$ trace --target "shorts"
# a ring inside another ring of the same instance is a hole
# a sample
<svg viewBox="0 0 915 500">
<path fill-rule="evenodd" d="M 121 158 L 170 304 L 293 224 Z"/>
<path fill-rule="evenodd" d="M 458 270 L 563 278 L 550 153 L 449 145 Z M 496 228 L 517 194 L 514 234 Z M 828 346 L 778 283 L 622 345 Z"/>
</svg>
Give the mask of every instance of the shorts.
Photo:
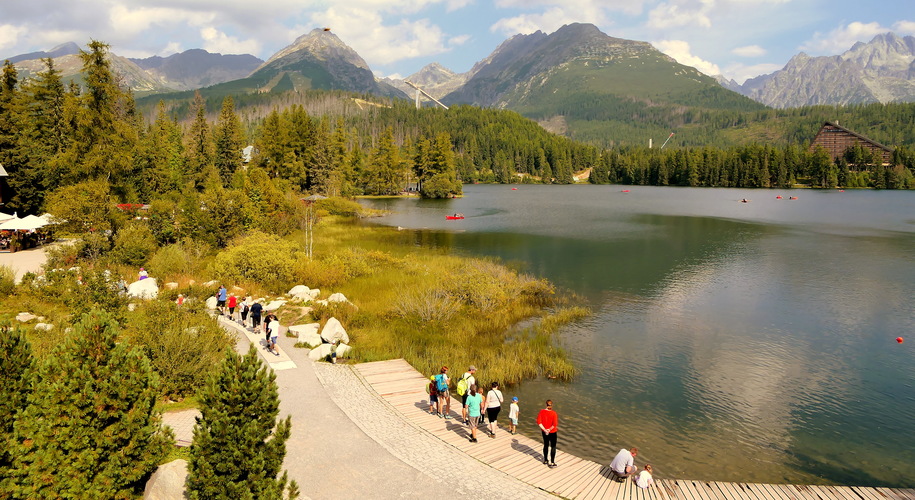
<svg viewBox="0 0 915 500">
<path fill-rule="evenodd" d="M 430 403 L 437 403 L 438 401 L 438 395 L 436 394 L 430 394 Z"/>
<path fill-rule="evenodd" d="M 235 308 L 236 307 L 229 307 L 230 314 L 234 314 Z"/>
<path fill-rule="evenodd" d="M 518 425 L 518 421 L 517 417 L 510 417 L 510 421 L 512 425 L 516 426 Z"/>
<path fill-rule="evenodd" d="M 217 303 L 217 307 L 221 307 L 225 306 L 226 302 L 225 300 L 218 300 Z"/>
<path fill-rule="evenodd" d="M 476 416 L 476 417 L 471 416 L 470 418 L 469 416 L 469 426 L 472 428 L 477 428 L 479 424 L 480 416 Z"/>
<path fill-rule="evenodd" d="M 273 345 L 277 344 L 278 336 L 271 336 L 270 339 L 271 343 L 275 344 Z"/>
<path fill-rule="evenodd" d="M 444 399 L 449 399 L 450 397 L 450 392 L 449 390 L 446 390 L 442 391 L 438 391 L 439 398 Z"/>
<path fill-rule="evenodd" d="M 486 412 L 488 421 L 492 423 L 496 422 L 499 412 L 500 414 L 501 407 L 493 407 L 491 408 L 486 408 Z"/>
<path fill-rule="evenodd" d="M 467 399 L 469 396 L 469 391 L 462 396 L 462 404 L 466 406 Z"/>
</svg>

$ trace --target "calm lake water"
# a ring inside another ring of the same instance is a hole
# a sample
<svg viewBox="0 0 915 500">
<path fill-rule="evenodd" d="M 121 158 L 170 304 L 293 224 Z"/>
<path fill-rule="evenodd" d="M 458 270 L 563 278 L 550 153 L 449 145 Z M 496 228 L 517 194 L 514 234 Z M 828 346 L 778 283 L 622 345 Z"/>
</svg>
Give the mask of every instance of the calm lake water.
<svg viewBox="0 0 915 500">
<path fill-rule="evenodd" d="M 755 190 L 602 186 L 465 186 L 465 198 L 450 200 L 372 200 L 364 203 L 394 212 L 373 222 L 417 230 L 417 241 L 466 254 L 498 256 L 579 295 L 593 309 L 593 316 L 562 331 L 561 341 L 582 373 L 572 384 L 535 379 L 505 392 L 521 399 L 522 432 L 539 439 L 533 418 L 546 398 L 552 398 L 561 419 L 559 448 L 605 464 L 623 447 L 639 446 L 638 464 L 653 463 L 658 477 L 753 482 L 827 483 L 915 487 L 915 193 L 892 191 Z M 465 221 L 444 221 L 445 214 L 464 212 Z"/>
</svg>

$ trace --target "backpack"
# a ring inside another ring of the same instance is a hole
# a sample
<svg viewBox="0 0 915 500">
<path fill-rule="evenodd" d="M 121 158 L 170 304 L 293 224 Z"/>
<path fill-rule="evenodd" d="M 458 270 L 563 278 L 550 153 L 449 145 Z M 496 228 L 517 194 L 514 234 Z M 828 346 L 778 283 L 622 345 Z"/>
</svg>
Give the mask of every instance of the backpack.
<svg viewBox="0 0 915 500">
<path fill-rule="evenodd" d="M 446 382 L 445 374 L 439 374 L 435 375 L 436 387 L 438 392 L 444 392 L 448 390 L 448 386 Z"/>
<path fill-rule="evenodd" d="M 467 374 L 465 373 L 457 383 L 457 391 L 458 395 L 463 396 L 467 393 L 468 388 L 467 381 Z"/>
</svg>

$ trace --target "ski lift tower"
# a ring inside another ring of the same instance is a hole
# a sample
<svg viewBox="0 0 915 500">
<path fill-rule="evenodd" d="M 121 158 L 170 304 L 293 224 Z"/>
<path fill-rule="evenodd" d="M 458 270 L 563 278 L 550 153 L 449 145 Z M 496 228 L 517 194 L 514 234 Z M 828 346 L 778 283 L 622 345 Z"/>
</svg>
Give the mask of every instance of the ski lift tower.
<svg viewBox="0 0 915 500">
<path fill-rule="evenodd" d="M 410 86 L 416 90 L 415 98 L 416 108 L 420 109 L 421 105 L 420 100 L 420 96 L 421 94 L 432 101 L 439 105 L 446 110 L 449 109 L 448 107 L 413 83 L 404 79 L 404 83 Z"/>
</svg>

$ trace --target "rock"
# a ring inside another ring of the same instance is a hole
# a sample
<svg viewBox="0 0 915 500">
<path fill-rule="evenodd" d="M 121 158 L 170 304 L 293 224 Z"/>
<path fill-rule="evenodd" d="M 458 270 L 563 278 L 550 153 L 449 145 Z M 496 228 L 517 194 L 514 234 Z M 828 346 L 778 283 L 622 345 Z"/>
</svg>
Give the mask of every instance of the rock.
<svg viewBox="0 0 915 500">
<path fill-rule="evenodd" d="M 339 302 L 351 304 L 351 302 L 341 293 L 334 293 L 328 297 L 327 302 L 330 303 L 335 302 Z"/>
<path fill-rule="evenodd" d="M 217 287 L 219 284 L 220 283 L 216 280 L 213 280 L 206 282 L 201 286 L 208 287 Z"/>
<path fill-rule="evenodd" d="M 54 329 L 54 325 L 53 324 L 43 323 L 38 323 L 34 325 L 34 330 L 39 331 L 50 331 Z"/>
<path fill-rule="evenodd" d="M 308 292 L 310 290 L 308 286 L 302 285 L 296 285 L 287 292 L 287 295 L 291 296 L 295 296 L 304 293 Z"/>
<path fill-rule="evenodd" d="M 165 500 L 182 499 L 186 497 L 185 484 L 188 474 L 188 462 L 182 459 L 178 459 L 159 466 L 147 482 L 143 497 L 144 500 Z"/>
<path fill-rule="evenodd" d="M 285 305 L 286 301 L 284 300 L 273 300 L 264 306 L 264 311 L 275 311 L 284 305 Z"/>
<path fill-rule="evenodd" d="M 177 282 L 169 282 L 164 284 L 164 288 L 169 289 L 177 289 L 179 285 Z"/>
<path fill-rule="evenodd" d="M 325 306 L 327 306 L 329 301 L 321 299 L 323 300 L 316 300 L 315 303 Z"/>
<path fill-rule="evenodd" d="M 211 310 L 215 310 L 217 306 L 218 301 L 216 297 L 212 296 L 207 298 L 205 304 L 207 308 Z"/>
<path fill-rule="evenodd" d="M 131 312 L 135 310 L 137 306 L 136 303 L 129 303 L 127 307 L 129 312 L 130 310 Z"/>
<path fill-rule="evenodd" d="M 320 293 L 320 289 L 310 289 L 306 286 L 302 285 L 297 285 L 291 289 L 288 293 L 293 299 L 301 301 L 306 302 L 316 299 Z"/>
<path fill-rule="evenodd" d="M 16 320 L 20 322 L 27 322 L 33 320 L 37 318 L 37 316 L 32 314 L 28 312 L 21 312 L 16 315 Z"/>
<path fill-rule="evenodd" d="M 315 360 L 321 360 L 325 358 L 331 354 L 332 350 L 332 346 L 329 344 L 321 344 L 316 348 L 311 350 L 308 355 L 310 359 Z"/>
<path fill-rule="evenodd" d="M 130 297 L 145 299 L 155 299 L 158 295 L 159 289 L 155 278 L 148 278 L 141 280 L 139 280 L 128 285 L 127 294 Z"/>
<path fill-rule="evenodd" d="M 309 324 L 292 325 L 288 327 L 288 331 L 292 332 L 296 337 L 300 337 L 304 335 L 314 334 L 317 335 L 320 327 L 320 323 L 313 323 Z"/>
<path fill-rule="evenodd" d="M 325 325 L 321 333 L 321 336 L 323 340 L 329 343 L 339 342 L 349 344 L 349 337 L 342 325 L 336 318 L 330 318 Z"/>
<path fill-rule="evenodd" d="M 306 334 L 299 335 L 299 342 L 307 345 L 311 347 L 315 347 L 321 345 L 323 342 L 323 340 L 319 334 L 315 333 L 310 333 Z"/>
<path fill-rule="evenodd" d="M 235 295 L 242 295 L 245 290 L 242 288 L 237 286 L 233 286 L 230 290 L 231 293 Z"/>
<path fill-rule="evenodd" d="M 345 357 L 348 352 L 352 350 L 351 346 L 350 346 L 346 344 L 339 344 L 336 348 L 336 353 L 338 358 L 343 357 Z"/>
</svg>

